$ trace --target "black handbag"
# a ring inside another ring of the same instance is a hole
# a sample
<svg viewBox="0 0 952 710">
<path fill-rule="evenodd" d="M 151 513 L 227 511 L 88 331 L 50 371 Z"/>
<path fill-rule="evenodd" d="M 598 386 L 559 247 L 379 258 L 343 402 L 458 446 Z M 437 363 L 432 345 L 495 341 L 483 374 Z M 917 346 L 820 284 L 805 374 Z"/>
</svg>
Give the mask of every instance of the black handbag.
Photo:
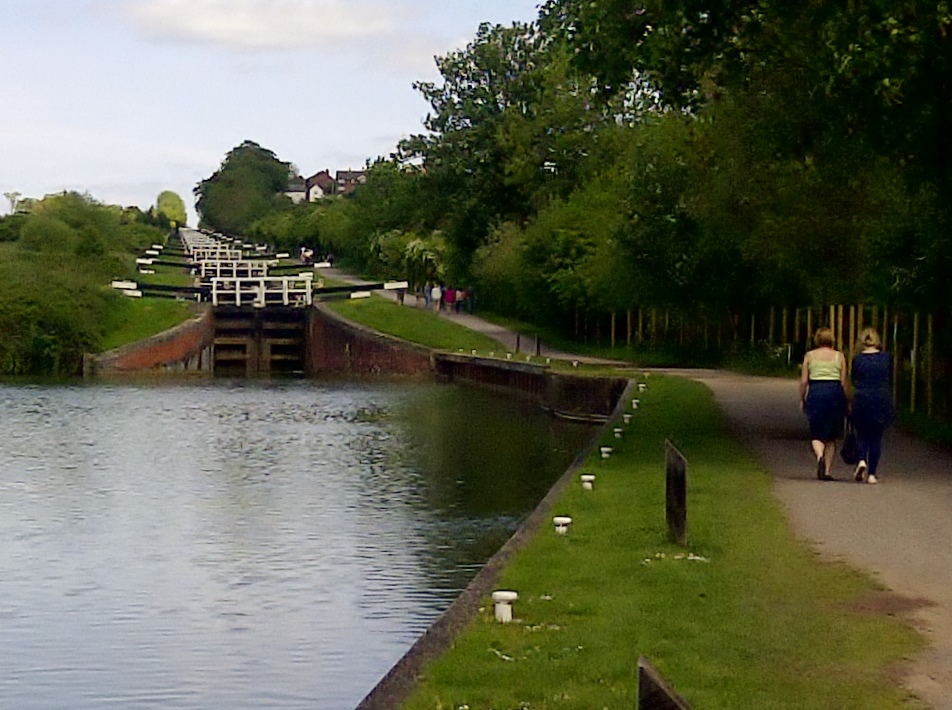
<svg viewBox="0 0 952 710">
<path fill-rule="evenodd" d="M 840 451 L 841 459 L 848 465 L 854 466 L 859 463 L 860 458 L 859 453 L 859 449 L 855 431 L 851 424 L 848 424 L 844 439 Z"/>
</svg>

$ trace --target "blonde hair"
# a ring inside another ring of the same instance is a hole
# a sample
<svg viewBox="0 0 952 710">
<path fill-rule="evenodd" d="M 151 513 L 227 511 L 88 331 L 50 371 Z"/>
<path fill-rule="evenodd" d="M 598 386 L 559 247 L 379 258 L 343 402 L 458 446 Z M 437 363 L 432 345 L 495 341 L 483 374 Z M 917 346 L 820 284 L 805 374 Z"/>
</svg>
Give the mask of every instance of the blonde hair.
<svg viewBox="0 0 952 710">
<path fill-rule="evenodd" d="M 827 327 L 822 327 L 816 330 L 813 340 L 816 347 L 833 347 L 834 343 L 833 331 Z"/>
<path fill-rule="evenodd" d="M 858 349 L 871 348 L 881 349 L 882 345 L 880 337 L 876 329 L 869 327 L 865 327 L 860 332 L 858 340 Z"/>
</svg>

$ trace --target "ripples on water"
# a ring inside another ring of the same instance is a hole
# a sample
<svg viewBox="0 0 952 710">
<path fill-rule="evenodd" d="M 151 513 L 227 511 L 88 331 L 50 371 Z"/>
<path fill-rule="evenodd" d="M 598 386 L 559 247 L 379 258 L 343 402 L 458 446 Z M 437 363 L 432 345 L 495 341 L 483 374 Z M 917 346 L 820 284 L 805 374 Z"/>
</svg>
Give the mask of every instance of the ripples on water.
<svg viewBox="0 0 952 710">
<path fill-rule="evenodd" d="M 209 382 L 193 386 L 0 387 L 0 698 L 0 706 L 14 708 L 352 708 L 450 602 L 564 468 L 590 432 L 578 427 L 564 428 L 511 402 L 456 388 L 304 383 L 265 384 Z"/>
</svg>

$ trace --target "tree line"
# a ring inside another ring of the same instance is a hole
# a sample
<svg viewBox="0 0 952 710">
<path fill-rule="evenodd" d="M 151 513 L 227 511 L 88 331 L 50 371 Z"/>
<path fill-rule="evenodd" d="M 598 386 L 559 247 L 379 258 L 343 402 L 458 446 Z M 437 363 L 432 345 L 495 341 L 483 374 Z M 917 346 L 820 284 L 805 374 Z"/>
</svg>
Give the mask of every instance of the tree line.
<svg viewBox="0 0 952 710">
<path fill-rule="evenodd" d="M 910 309 L 950 303 L 952 148 L 952 11 L 947 3 L 918 0 L 790 3 L 780 0 L 707 1 L 548 0 L 532 24 L 482 25 L 467 46 L 437 59 L 441 80 L 415 84 L 431 106 L 421 132 L 369 166 L 368 180 L 351 197 L 296 207 L 280 195 L 292 167 L 253 143 L 231 152 L 219 172 L 196 188 L 202 219 L 210 226 L 249 234 L 287 249 L 309 243 L 364 271 L 473 286 L 483 306 L 579 336 L 604 327 L 612 314 L 655 308 L 733 324 L 757 310 L 858 302 Z M 227 185 L 254 186 L 254 199 L 238 199 Z"/>
<path fill-rule="evenodd" d="M 152 243 L 164 241 L 170 224 L 184 218 L 184 203 L 173 193 L 168 193 L 149 211 L 102 204 L 87 194 L 66 192 L 39 199 L 18 200 L 15 212 L 0 219 L 0 375 L 41 375 L 68 376 L 80 373 L 83 354 L 98 351 L 100 342 L 112 323 L 122 298 L 108 286 L 112 279 L 130 277 L 136 273 L 135 258 Z"/>
</svg>

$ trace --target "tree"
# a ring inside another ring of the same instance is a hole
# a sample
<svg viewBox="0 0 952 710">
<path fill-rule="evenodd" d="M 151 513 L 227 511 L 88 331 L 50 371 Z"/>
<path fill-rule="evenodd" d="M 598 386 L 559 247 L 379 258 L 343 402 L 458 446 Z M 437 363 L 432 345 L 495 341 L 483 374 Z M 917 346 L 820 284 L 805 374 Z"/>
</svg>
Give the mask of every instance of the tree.
<svg viewBox="0 0 952 710">
<path fill-rule="evenodd" d="M 164 215 L 168 222 L 177 226 L 184 226 L 187 221 L 186 208 L 183 200 L 178 194 L 172 191 L 167 190 L 160 193 L 157 198 L 155 210 L 157 214 Z"/>
<path fill-rule="evenodd" d="M 253 222 L 279 206 L 288 206 L 290 202 L 283 194 L 287 189 L 291 175 L 291 164 L 278 160 L 274 153 L 251 141 L 246 140 L 227 154 L 220 168 L 208 178 L 200 182 L 194 190 L 197 199 L 196 206 L 199 213 L 201 226 L 232 234 L 246 234 Z"/>
</svg>

